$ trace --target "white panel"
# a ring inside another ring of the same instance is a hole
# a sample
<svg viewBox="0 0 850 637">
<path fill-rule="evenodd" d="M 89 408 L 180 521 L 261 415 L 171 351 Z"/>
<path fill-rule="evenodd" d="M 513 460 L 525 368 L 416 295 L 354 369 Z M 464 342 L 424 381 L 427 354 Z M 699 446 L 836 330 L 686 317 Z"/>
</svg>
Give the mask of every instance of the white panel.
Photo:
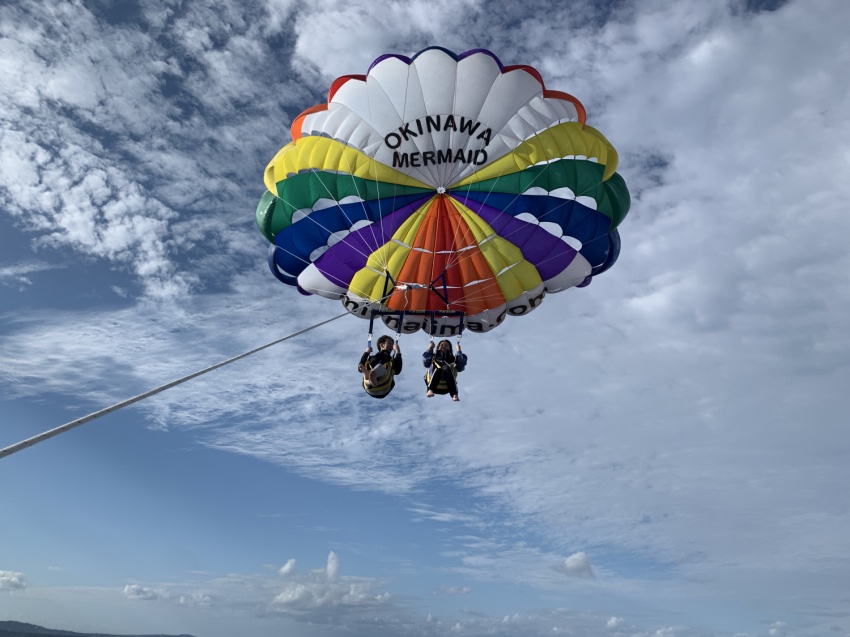
<svg viewBox="0 0 850 637">
<path fill-rule="evenodd" d="M 374 222 L 366 219 L 361 219 L 356 222 L 351 226 L 350 231 L 354 232 L 363 228 L 370 225 L 374 225 Z M 355 198 L 359 201 L 363 201 L 359 198 Z M 343 201 L 350 198 L 346 197 Z"/>
<path fill-rule="evenodd" d="M 485 122 L 495 130 L 501 130 L 523 105 L 527 103 L 536 95 L 540 94 L 542 90 L 540 83 L 532 76 L 520 69 L 501 76 L 494 81 L 492 88 L 478 118 Z"/>
<path fill-rule="evenodd" d="M 346 143 L 353 148 L 359 150 L 368 157 L 372 157 L 372 153 L 374 153 L 376 145 L 384 143 L 382 137 L 373 129 L 371 125 L 365 122 L 358 122 L 355 130 L 350 133 Z"/>
<path fill-rule="evenodd" d="M 560 238 L 578 253 L 581 250 L 583 246 L 582 242 L 578 239 L 569 235 L 565 235 Z"/>
<path fill-rule="evenodd" d="M 331 104 L 340 104 L 345 106 L 349 110 L 356 114 L 362 119 L 368 120 L 369 116 L 369 101 L 365 83 L 358 80 L 347 80 L 335 94 Z"/>
<path fill-rule="evenodd" d="M 426 109 L 421 82 L 416 67 L 411 65 L 407 78 L 407 89 L 404 103 L 404 107 L 401 113 L 403 122 L 410 122 L 426 115 Z"/>
<path fill-rule="evenodd" d="M 330 246 L 324 245 L 317 248 L 311 252 L 308 258 L 311 263 L 317 259 L 329 249 Z"/>
<path fill-rule="evenodd" d="M 344 240 L 351 232 L 347 230 L 342 230 L 333 233 L 329 235 L 327 242 L 328 247 L 332 247 L 338 243 Z"/>
<path fill-rule="evenodd" d="M 488 101 L 492 86 L 501 75 L 501 70 L 495 60 L 485 54 L 476 54 L 460 61 L 458 65 L 457 78 L 458 90 L 454 112 L 481 120 L 481 114 L 484 104 Z M 493 126 L 493 122 L 485 122 L 489 126 Z"/>
<path fill-rule="evenodd" d="M 388 315 L 381 317 L 386 326 L 393 331 L 405 334 L 413 334 L 424 328 L 426 317 L 414 315 L 405 315 L 403 323 L 399 330 L 399 316 Z"/>
<path fill-rule="evenodd" d="M 499 132 L 515 135 L 522 131 L 520 138 L 524 141 L 543 131 L 547 130 L 553 126 L 564 121 L 576 121 L 577 113 L 572 103 L 557 99 L 543 98 L 541 93 L 532 97 L 528 103 L 519 107 L 516 112 Z"/>
<path fill-rule="evenodd" d="M 503 304 L 496 308 L 474 315 L 465 316 L 465 321 L 466 329 L 474 333 L 486 332 L 500 325 L 507 318 L 506 306 Z M 474 327 L 470 324 L 476 324 Z"/>
<path fill-rule="evenodd" d="M 517 140 L 517 145 L 535 134 L 539 129 L 530 123 L 519 114 L 512 118 L 500 133 L 504 135 L 509 135 Z"/>
<path fill-rule="evenodd" d="M 301 127 L 301 132 L 302 136 L 307 136 L 312 135 L 316 131 L 322 130 L 324 126 L 324 123 L 328 115 L 327 111 L 319 111 L 321 112 L 312 113 L 306 116 Z"/>
<path fill-rule="evenodd" d="M 579 196 L 575 198 L 577 202 L 589 208 L 596 210 L 597 208 L 597 203 L 595 199 L 591 197 L 585 196 Z"/>
<path fill-rule="evenodd" d="M 396 130 L 403 122 L 401 113 L 398 109 L 398 105 L 394 103 L 388 92 L 394 90 L 387 87 L 377 78 L 371 75 L 367 79 L 367 84 L 369 104 L 369 121 L 382 139 L 387 133 Z"/>
<path fill-rule="evenodd" d="M 432 175 L 421 167 L 397 167 L 396 165 L 395 170 L 419 180 L 436 188 L 438 184 L 435 184 L 432 180 Z M 393 155 L 395 151 L 383 144 L 376 149 L 374 156 L 375 160 L 388 166 L 393 168 Z M 404 151 L 405 149 L 414 150 L 414 146 L 407 146 L 403 145 L 398 151 Z"/>
<path fill-rule="evenodd" d="M 355 148 L 360 148 L 355 140 L 358 138 L 368 140 L 370 126 L 365 126 L 365 136 L 357 130 L 365 124 L 360 118 L 353 114 L 350 114 L 346 117 L 344 117 L 335 122 L 336 126 L 335 130 L 328 132 L 333 138 Z"/>
<path fill-rule="evenodd" d="M 298 277 L 298 284 L 306 291 L 331 299 L 339 299 L 346 293 L 347 289 L 340 286 L 331 281 L 324 276 L 312 262 L 311 264 L 304 269 Z"/>
<path fill-rule="evenodd" d="M 293 214 L 291 219 L 291 223 L 293 224 L 307 217 L 312 210 L 308 209 L 299 209 L 301 210 L 296 210 Z"/>
<path fill-rule="evenodd" d="M 338 202 L 331 198 L 318 198 L 314 203 L 311 210 L 320 210 L 337 206 Z"/>
<path fill-rule="evenodd" d="M 591 273 L 592 269 L 590 263 L 580 254 L 576 254 L 575 258 L 565 270 L 550 279 L 542 282 L 546 290 L 550 293 L 558 292 L 581 284 Z"/>
<path fill-rule="evenodd" d="M 316 118 L 315 127 L 311 132 L 315 134 L 323 134 L 332 138 L 339 138 L 338 132 L 347 122 L 354 121 L 358 121 L 362 119 L 345 106 L 333 105 L 326 111 L 324 111 L 322 119 Z"/>
<path fill-rule="evenodd" d="M 433 322 L 434 334 L 434 339 L 452 338 L 456 336 L 460 333 L 460 321 L 459 317 L 444 317 L 435 317 Z M 427 319 L 423 321 L 422 330 L 429 334 L 432 328 L 431 321 Z"/>
<path fill-rule="evenodd" d="M 549 194 L 554 197 L 565 199 L 572 200 L 576 199 L 575 193 L 568 187 L 564 186 L 551 191 Z"/>
<path fill-rule="evenodd" d="M 392 57 L 383 60 L 371 69 L 369 77 L 380 85 L 400 119 L 403 114 L 406 101 L 407 89 L 407 79 L 411 69 L 404 61 Z"/>
<path fill-rule="evenodd" d="M 425 106 L 428 114 L 446 114 L 454 112 L 455 86 L 456 82 L 457 62 L 442 51 L 435 49 L 427 51 L 416 57 L 413 63 L 416 69 L 423 92 Z"/>
<path fill-rule="evenodd" d="M 524 212 L 515 216 L 515 219 L 528 223 L 535 224 L 533 225 L 538 225 L 539 221 L 532 213 Z"/>
<path fill-rule="evenodd" d="M 526 292 L 513 300 L 506 303 L 508 316 L 522 316 L 527 314 L 538 307 L 543 299 L 537 298 L 545 294 L 545 285 L 542 283 L 532 289 Z"/>
<path fill-rule="evenodd" d="M 542 222 L 538 224 L 541 228 L 545 230 L 549 233 L 559 238 L 563 236 L 563 231 L 560 225 L 556 223 L 550 222 Z"/>
</svg>

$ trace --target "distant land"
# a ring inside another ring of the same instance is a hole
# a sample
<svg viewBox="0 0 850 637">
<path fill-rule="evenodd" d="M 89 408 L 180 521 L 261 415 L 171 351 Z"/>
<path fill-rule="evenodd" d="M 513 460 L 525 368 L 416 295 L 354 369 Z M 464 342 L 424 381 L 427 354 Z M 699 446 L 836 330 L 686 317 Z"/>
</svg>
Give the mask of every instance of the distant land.
<svg viewBox="0 0 850 637">
<path fill-rule="evenodd" d="M 175 636 L 171 635 L 114 635 L 99 633 L 84 633 L 62 630 L 50 629 L 31 624 L 13 621 L 0 621 L 0 637 L 43 637 L 47 636 L 54 637 L 191 637 L 193 636 L 183 634 Z"/>
</svg>

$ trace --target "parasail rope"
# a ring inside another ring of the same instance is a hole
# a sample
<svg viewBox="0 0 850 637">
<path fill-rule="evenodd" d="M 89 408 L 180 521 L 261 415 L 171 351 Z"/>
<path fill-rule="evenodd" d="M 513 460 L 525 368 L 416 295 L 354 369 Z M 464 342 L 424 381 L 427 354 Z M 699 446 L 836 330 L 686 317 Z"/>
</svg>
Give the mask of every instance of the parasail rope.
<svg viewBox="0 0 850 637">
<path fill-rule="evenodd" d="M 165 384 L 131 398 L 32 437 L 7 447 L 0 450 L 0 459 L 11 454 L 29 447 L 69 430 L 152 396 L 214 370 L 244 358 L 275 345 L 305 333 L 350 314 L 346 312 L 298 331 L 201 370 Z"/>
</svg>

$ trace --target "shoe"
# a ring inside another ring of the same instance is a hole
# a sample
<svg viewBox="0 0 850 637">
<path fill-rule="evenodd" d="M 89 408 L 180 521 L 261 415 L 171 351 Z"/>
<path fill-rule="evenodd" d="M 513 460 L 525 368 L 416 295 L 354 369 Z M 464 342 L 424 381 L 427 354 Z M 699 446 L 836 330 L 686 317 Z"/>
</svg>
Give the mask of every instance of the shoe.
<svg viewBox="0 0 850 637">
<path fill-rule="evenodd" d="M 452 401 L 458 402 L 459 401 L 459 397 L 458 395 L 454 395 L 450 398 L 452 398 Z"/>
<path fill-rule="evenodd" d="M 430 398 L 433 397 L 434 397 L 434 393 L 432 390 L 428 390 L 426 393 L 426 397 Z"/>
</svg>

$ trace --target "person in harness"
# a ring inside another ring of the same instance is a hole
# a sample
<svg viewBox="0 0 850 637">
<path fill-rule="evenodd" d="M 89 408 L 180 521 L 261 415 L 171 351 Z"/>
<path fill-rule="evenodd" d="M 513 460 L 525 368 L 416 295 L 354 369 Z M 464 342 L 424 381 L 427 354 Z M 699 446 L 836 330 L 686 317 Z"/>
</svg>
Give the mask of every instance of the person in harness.
<svg viewBox="0 0 850 637">
<path fill-rule="evenodd" d="M 403 361 L 399 345 L 390 336 L 384 335 L 377 339 L 377 353 L 371 356 L 372 349 L 370 345 L 362 355 L 357 369 L 363 376 L 362 384 L 365 391 L 374 398 L 383 398 L 391 392 L 395 385 L 394 376 L 401 373 Z"/>
<path fill-rule="evenodd" d="M 428 370 L 425 375 L 425 381 L 427 388 L 426 396 L 430 398 L 437 394 L 449 394 L 453 401 L 459 401 L 458 389 L 456 380 L 457 374 L 465 369 L 467 362 L 467 357 L 461 350 L 460 342 L 456 345 L 457 353 L 453 354 L 450 340 L 445 339 L 440 341 L 435 350 L 434 341 L 430 342 L 428 349 L 423 354 L 423 364 Z"/>
</svg>

